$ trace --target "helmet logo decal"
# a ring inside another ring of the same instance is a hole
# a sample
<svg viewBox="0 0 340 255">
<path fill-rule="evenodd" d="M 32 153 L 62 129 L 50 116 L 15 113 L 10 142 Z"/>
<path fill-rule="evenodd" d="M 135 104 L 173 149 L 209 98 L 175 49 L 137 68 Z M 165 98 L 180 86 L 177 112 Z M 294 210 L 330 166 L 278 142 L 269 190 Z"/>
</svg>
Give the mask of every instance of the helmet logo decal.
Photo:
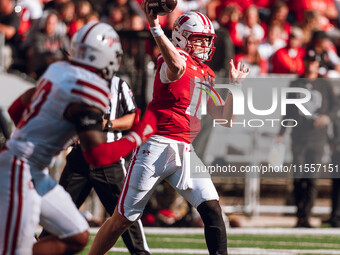
<svg viewBox="0 0 340 255">
<path fill-rule="evenodd" d="M 120 42 L 117 40 L 118 39 L 110 36 L 102 35 L 103 36 L 99 35 L 97 37 L 97 40 L 101 41 L 103 44 L 107 44 L 109 47 L 113 47 L 111 46 L 116 42 Z"/>
<path fill-rule="evenodd" d="M 181 25 L 187 21 L 188 19 L 189 21 L 189 17 L 187 16 L 183 16 L 179 21 L 179 25 Z"/>
<path fill-rule="evenodd" d="M 112 37 L 107 36 L 107 37 L 104 38 L 105 42 L 107 42 L 109 47 L 112 47 L 113 43 L 117 42 L 117 39 Z"/>
</svg>

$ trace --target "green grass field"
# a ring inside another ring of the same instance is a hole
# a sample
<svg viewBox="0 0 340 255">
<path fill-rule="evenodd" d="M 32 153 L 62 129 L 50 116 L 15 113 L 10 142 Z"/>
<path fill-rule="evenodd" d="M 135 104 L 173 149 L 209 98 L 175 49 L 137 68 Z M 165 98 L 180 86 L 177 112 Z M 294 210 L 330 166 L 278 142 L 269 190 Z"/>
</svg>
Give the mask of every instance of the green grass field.
<svg viewBox="0 0 340 255">
<path fill-rule="evenodd" d="M 318 236 L 314 235 L 310 236 L 306 235 L 256 235 L 244 234 L 240 235 L 236 234 L 229 234 L 228 239 L 229 255 L 238 254 L 266 254 L 270 255 L 279 254 L 286 254 L 284 255 L 295 254 L 303 255 L 310 254 L 323 254 L 327 255 L 334 254 L 340 254 L 340 235 L 324 235 Z M 147 240 L 150 248 L 154 255 L 167 254 L 190 254 L 194 255 L 199 254 L 208 254 L 203 234 L 175 235 L 177 234 L 147 234 Z M 120 238 L 113 250 L 107 254 L 129 254 L 125 248 L 123 241 Z M 95 235 L 91 233 L 91 238 L 89 243 L 85 250 L 81 254 L 87 254 Z"/>
</svg>

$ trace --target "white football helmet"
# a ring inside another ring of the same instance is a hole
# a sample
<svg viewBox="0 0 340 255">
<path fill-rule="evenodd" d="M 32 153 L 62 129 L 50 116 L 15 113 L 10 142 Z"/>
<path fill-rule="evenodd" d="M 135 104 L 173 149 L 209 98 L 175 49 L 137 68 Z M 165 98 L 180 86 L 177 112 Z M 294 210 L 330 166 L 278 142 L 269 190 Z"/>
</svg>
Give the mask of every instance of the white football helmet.
<svg viewBox="0 0 340 255">
<path fill-rule="evenodd" d="M 174 26 L 172 33 L 172 41 L 175 46 L 179 47 L 189 53 L 192 57 L 197 59 L 200 61 L 210 61 L 215 51 L 214 43 L 216 36 L 214 28 L 212 23 L 210 19 L 205 15 L 199 12 L 187 12 L 182 15 L 175 21 Z M 189 40 L 192 35 L 201 35 L 205 36 L 210 37 L 210 41 L 208 46 L 203 48 L 208 48 L 208 50 L 203 53 L 195 53 L 192 45 Z"/>
<path fill-rule="evenodd" d="M 118 70 L 120 66 L 121 57 L 123 53 L 119 37 L 117 33 L 110 25 L 103 23 L 94 23 L 92 22 L 87 24 L 76 32 L 73 36 L 71 41 L 70 60 L 82 65 L 94 68 L 101 71 L 104 79 L 110 80 Z"/>
</svg>

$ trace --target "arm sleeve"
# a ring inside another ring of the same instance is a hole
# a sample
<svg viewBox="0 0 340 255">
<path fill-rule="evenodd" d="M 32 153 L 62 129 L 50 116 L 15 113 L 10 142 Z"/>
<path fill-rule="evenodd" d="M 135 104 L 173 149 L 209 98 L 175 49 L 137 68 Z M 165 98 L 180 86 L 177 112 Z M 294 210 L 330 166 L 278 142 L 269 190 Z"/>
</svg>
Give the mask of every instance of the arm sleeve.
<svg viewBox="0 0 340 255">
<path fill-rule="evenodd" d="M 162 83 L 167 84 L 172 82 L 171 79 L 170 81 L 167 75 L 167 71 L 168 67 L 166 63 L 164 61 L 163 64 L 162 64 L 159 72 L 160 74 L 160 79 Z"/>
<path fill-rule="evenodd" d="M 162 61 L 164 61 L 161 65 L 160 70 L 159 68 L 160 79 L 163 84 L 167 84 L 175 81 L 177 80 L 172 81 L 169 79 L 167 74 L 168 66 L 164 60 Z M 189 55 L 187 54 L 189 53 L 184 53 L 183 51 L 179 51 L 180 54 L 183 59 L 187 60 L 187 58 L 185 54 Z M 160 59 L 163 57 L 161 56 L 158 58 Z"/>
<path fill-rule="evenodd" d="M 114 142 L 108 143 L 102 143 L 83 152 L 84 157 L 87 162 L 94 167 L 98 168 L 103 166 L 110 165 L 118 161 L 122 157 L 126 157 L 133 149 L 137 147 L 137 142 L 129 136 L 126 136 L 119 140 Z"/>
</svg>

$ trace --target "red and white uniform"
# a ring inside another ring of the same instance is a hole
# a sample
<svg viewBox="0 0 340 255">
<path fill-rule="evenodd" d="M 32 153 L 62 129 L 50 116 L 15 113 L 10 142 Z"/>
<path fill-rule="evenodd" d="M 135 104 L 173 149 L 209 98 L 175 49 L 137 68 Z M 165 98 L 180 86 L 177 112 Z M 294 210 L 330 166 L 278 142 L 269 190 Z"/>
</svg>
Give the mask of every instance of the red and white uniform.
<svg viewBox="0 0 340 255">
<path fill-rule="evenodd" d="M 203 166 L 203 164 L 194 152 L 190 143 L 196 137 L 200 130 L 201 99 L 203 91 L 196 87 L 205 88 L 203 84 L 195 83 L 195 78 L 201 82 L 208 82 L 212 86 L 215 73 L 207 66 L 192 59 L 185 51 L 178 49 L 181 55 L 186 61 L 186 70 L 183 76 L 179 80 L 171 82 L 168 78 L 166 72 L 167 66 L 161 55 L 157 63 L 157 73 L 155 77 L 153 99 L 148 108 L 154 112 L 157 118 L 158 128 L 156 135 L 152 136 L 147 142 L 135 151 L 129 166 L 127 176 L 119 199 L 118 208 L 119 213 L 132 221 L 137 220 L 141 215 L 147 203 L 155 188 L 162 180 L 166 180 L 180 194 L 189 202 L 196 207 L 205 201 L 218 199 L 218 195 L 214 186 L 209 176 L 198 175 L 193 178 L 195 166 Z"/>
<path fill-rule="evenodd" d="M 99 108 L 104 112 L 108 102 L 109 89 L 106 81 L 90 71 L 72 65 L 67 62 L 59 62 L 51 65 L 39 81 L 31 102 L 25 110 L 16 130 L 11 138 L 6 144 L 7 148 L 0 153 L 0 254 L 32 254 L 33 237 L 37 226 L 39 222 L 46 230 L 59 237 L 64 238 L 85 231 L 89 226 L 73 203 L 69 194 L 48 175 L 47 167 L 52 163 L 53 157 L 61 151 L 76 134 L 75 125 L 63 117 L 66 110 L 71 103 L 82 103 Z"/>
<path fill-rule="evenodd" d="M 191 143 L 200 131 L 201 125 L 200 121 L 201 117 L 201 100 L 203 91 L 196 88 L 198 87 L 206 89 L 210 89 L 202 84 L 198 84 L 197 81 L 213 86 L 214 72 L 206 65 L 202 63 L 199 63 L 191 58 L 188 53 L 178 48 L 178 50 L 183 58 L 185 58 L 187 67 L 184 75 L 177 81 L 171 82 L 161 76 L 166 76 L 166 71 L 167 67 L 162 56 L 159 57 L 157 63 L 157 70 L 154 85 L 153 99 L 147 107 L 154 112 L 157 118 L 157 126 L 158 130 L 156 134 L 182 142 Z"/>
</svg>

